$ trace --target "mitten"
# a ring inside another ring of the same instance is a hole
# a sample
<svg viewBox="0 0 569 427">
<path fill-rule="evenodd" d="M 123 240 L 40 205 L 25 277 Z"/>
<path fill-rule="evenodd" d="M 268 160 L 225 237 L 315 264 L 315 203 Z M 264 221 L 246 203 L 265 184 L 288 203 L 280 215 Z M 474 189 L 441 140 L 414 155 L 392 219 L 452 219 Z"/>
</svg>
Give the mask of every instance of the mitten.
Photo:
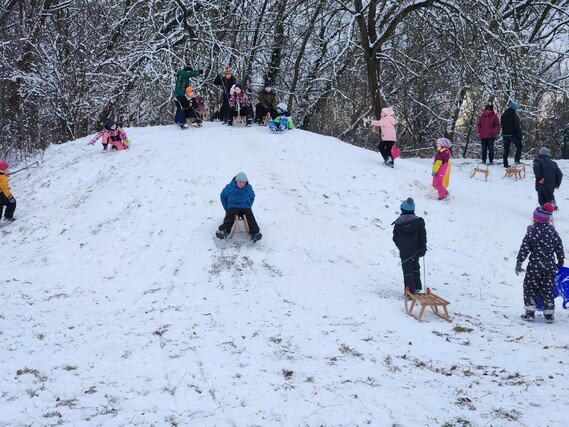
<svg viewBox="0 0 569 427">
<path fill-rule="evenodd" d="M 515 274 L 518 275 L 522 272 L 522 267 L 521 263 L 517 263 L 516 266 L 515 270 Z"/>
<path fill-rule="evenodd" d="M 432 174 L 433 178 L 436 174 L 436 172 L 433 171 Z"/>
<path fill-rule="evenodd" d="M 16 203 L 16 201 L 14 197 L 12 196 L 11 195 L 8 199 L 9 202 L 12 203 Z"/>
</svg>

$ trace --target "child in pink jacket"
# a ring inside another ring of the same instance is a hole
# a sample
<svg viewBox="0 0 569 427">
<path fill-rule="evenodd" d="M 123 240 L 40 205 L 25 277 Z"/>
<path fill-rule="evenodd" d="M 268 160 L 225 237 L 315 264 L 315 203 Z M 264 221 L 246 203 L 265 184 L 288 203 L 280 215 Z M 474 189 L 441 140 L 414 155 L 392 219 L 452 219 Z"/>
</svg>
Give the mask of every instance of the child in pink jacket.
<svg viewBox="0 0 569 427">
<path fill-rule="evenodd" d="M 443 200 L 447 197 L 449 193 L 446 188 L 448 185 L 448 179 L 445 184 L 444 177 L 449 171 L 450 164 L 449 163 L 451 156 L 450 148 L 453 144 L 446 138 L 440 138 L 436 140 L 437 151 L 434 160 L 432 171 L 433 180 L 432 185 L 438 190 L 438 199 Z"/>
<path fill-rule="evenodd" d="M 393 168 L 394 164 L 394 159 L 392 155 L 392 148 L 396 141 L 396 132 L 395 125 L 398 123 L 394 117 L 394 110 L 390 107 L 381 109 L 381 116 L 380 120 L 372 120 L 368 117 L 364 118 L 364 123 L 380 127 L 381 131 L 381 141 L 379 145 L 379 150 L 384 160 L 385 165 Z"/>
<path fill-rule="evenodd" d="M 88 143 L 88 145 L 94 145 L 96 141 L 100 138 L 102 139 L 103 150 L 107 150 L 109 144 L 111 144 L 113 150 L 124 150 L 130 148 L 130 143 L 123 129 L 118 126 L 116 122 L 110 119 L 107 119 L 104 124 L 104 129 L 96 134 Z"/>
</svg>

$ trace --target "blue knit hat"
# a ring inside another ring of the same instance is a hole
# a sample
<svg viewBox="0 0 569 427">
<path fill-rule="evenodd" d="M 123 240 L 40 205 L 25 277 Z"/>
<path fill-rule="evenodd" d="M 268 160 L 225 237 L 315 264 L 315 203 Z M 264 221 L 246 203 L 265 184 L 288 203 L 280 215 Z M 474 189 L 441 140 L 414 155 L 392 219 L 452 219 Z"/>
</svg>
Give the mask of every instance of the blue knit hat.
<svg viewBox="0 0 569 427">
<path fill-rule="evenodd" d="M 117 124 L 116 123 L 115 121 L 111 119 L 107 119 L 104 124 L 104 126 L 107 130 L 111 131 L 113 126 Z"/>
<path fill-rule="evenodd" d="M 415 210 L 415 205 L 414 200 L 410 197 L 401 203 L 401 211 L 404 213 L 413 213 Z"/>
<path fill-rule="evenodd" d="M 235 180 L 237 181 L 248 182 L 248 180 L 247 176 L 244 172 L 240 172 L 235 176 Z"/>
<path fill-rule="evenodd" d="M 518 109 L 519 107 L 519 106 L 516 102 L 510 101 L 508 104 L 508 108 L 514 110 L 514 111 Z"/>
</svg>

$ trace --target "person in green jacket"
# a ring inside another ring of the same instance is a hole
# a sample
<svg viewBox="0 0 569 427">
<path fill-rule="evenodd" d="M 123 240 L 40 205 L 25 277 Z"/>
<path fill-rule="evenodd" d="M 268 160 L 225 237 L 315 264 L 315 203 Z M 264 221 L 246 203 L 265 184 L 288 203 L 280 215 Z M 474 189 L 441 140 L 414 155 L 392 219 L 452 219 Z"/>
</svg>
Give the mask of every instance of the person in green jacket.
<svg viewBox="0 0 569 427">
<path fill-rule="evenodd" d="M 176 72 L 176 81 L 172 100 L 176 105 L 176 112 L 174 118 L 174 122 L 180 124 L 183 129 L 186 122 L 185 111 L 180 107 L 186 103 L 187 103 L 186 96 L 186 88 L 190 86 L 190 78 L 196 77 L 203 74 L 203 70 L 195 70 L 190 66 L 188 65 Z"/>
<path fill-rule="evenodd" d="M 185 93 L 186 87 L 190 86 L 190 78 L 196 77 L 203 74 L 203 70 L 195 70 L 190 66 L 185 66 L 185 67 L 177 71 L 176 76 L 176 81 L 173 95 L 176 97 L 184 97 Z"/>
<path fill-rule="evenodd" d="M 273 92 L 272 87 L 270 81 L 265 81 L 263 89 L 259 92 L 258 97 L 259 102 L 256 104 L 256 108 L 255 123 L 262 124 L 265 116 L 270 112 L 271 118 L 276 118 L 276 111 L 275 109 L 277 102 L 276 94 Z"/>
</svg>

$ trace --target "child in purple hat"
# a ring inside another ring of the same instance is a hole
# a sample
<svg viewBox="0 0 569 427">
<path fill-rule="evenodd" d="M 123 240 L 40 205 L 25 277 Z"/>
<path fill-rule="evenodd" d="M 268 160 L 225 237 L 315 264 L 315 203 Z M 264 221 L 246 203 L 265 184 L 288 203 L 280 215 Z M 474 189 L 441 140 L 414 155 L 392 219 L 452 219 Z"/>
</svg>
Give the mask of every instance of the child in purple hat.
<svg viewBox="0 0 569 427">
<path fill-rule="evenodd" d="M 564 251 L 561 239 L 551 223 L 551 219 L 554 207 L 550 202 L 536 208 L 533 214 L 534 225 L 530 226 L 522 242 L 517 258 L 515 272 L 518 276 L 522 271 L 522 264 L 529 254 L 529 260 L 523 285 L 525 312 L 521 317 L 528 321 L 534 321 L 536 307 L 535 296 L 539 296 L 542 302 L 544 318 L 547 323 L 553 323 L 554 315 L 553 282 L 558 268 L 562 267 L 564 262 Z"/>
</svg>

